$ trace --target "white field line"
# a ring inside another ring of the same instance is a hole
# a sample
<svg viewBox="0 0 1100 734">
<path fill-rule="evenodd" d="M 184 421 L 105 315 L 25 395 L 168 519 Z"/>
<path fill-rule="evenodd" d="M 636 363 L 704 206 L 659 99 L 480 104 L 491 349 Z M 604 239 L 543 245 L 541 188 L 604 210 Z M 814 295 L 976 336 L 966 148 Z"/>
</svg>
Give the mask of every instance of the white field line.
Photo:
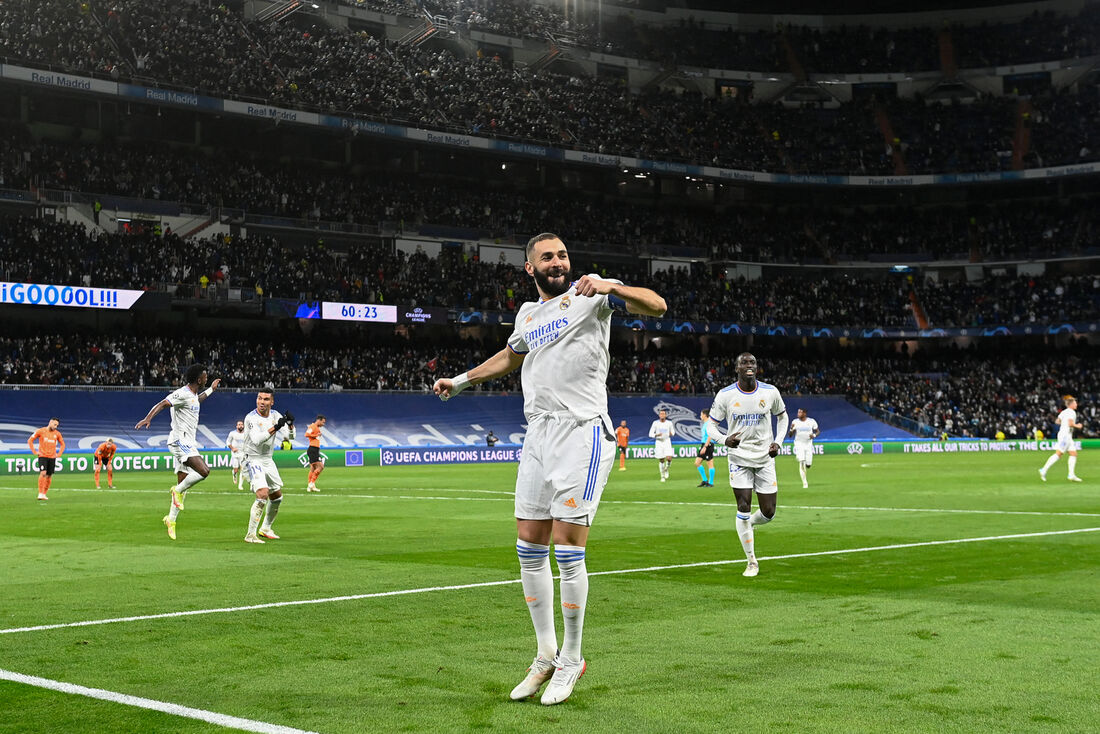
<svg viewBox="0 0 1100 734">
<path fill-rule="evenodd" d="M 0 679 L 64 693 L 102 700 L 202 721 L 224 727 L 264 734 L 314 734 L 300 729 L 237 717 L 161 701 L 134 696 L 96 688 L 90 688 L 60 681 L 22 674 L 0 669 Z"/>
<path fill-rule="evenodd" d="M 916 512 L 962 514 L 1040 516 L 1061 517 L 1100 517 L 1100 513 L 996 510 L 970 509 L 834 506 L 788 505 L 780 504 L 778 508 L 789 510 L 828 510 L 882 512 Z M 450 490 L 438 488 L 402 487 L 401 491 L 447 492 L 477 492 L 508 495 L 504 497 L 473 497 L 418 495 L 387 495 L 346 493 L 343 488 L 336 487 L 340 494 L 322 494 L 313 496 L 309 501 L 339 499 L 343 498 L 366 499 L 495 502 L 512 502 L 513 492 L 493 490 Z M 653 501 L 633 500 L 601 500 L 601 504 L 683 506 L 732 508 L 737 505 L 733 502 Z M 60 492 L 150 494 L 167 495 L 167 490 L 155 489 L 120 489 L 62 488 Z M 248 490 L 228 491 L 203 489 L 198 485 L 191 490 L 195 496 L 249 496 Z M 25 487 L 0 486 L 0 490 L 35 493 Z"/>
<path fill-rule="evenodd" d="M 183 611 L 14 628 L 0 629 L 0 635 L 130 622 L 257 610 L 419 594 L 520 584 L 519 578 L 494 581 L 406 589 L 312 599 L 286 601 L 242 606 Z M 861 553 L 946 545 L 1078 534 L 1100 531 L 1100 527 L 929 541 L 760 557 L 759 561 L 768 561 Z M 603 571 L 589 572 L 589 576 L 619 575 L 711 566 L 734 565 L 744 563 L 746 559 L 732 559 Z"/>
</svg>

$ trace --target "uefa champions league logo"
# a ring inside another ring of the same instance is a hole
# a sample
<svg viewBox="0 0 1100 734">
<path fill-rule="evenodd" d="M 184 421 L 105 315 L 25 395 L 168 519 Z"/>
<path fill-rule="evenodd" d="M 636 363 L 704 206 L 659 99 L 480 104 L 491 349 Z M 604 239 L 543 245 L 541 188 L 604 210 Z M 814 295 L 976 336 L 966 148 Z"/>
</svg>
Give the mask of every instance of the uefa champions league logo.
<svg viewBox="0 0 1100 734">
<path fill-rule="evenodd" d="M 393 452 L 389 451 L 384 451 L 382 455 L 382 464 L 387 465 L 392 464 L 394 460 Z"/>
<path fill-rule="evenodd" d="M 668 418 L 674 425 L 676 437 L 686 439 L 691 442 L 698 443 L 702 441 L 702 427 L 696 412 L 684 406 L 664 401 L 660 401 L 653 409 L 655 416 L 659 416 L 659 411 L 664 410 L 668 412 Z"/>
</svg>

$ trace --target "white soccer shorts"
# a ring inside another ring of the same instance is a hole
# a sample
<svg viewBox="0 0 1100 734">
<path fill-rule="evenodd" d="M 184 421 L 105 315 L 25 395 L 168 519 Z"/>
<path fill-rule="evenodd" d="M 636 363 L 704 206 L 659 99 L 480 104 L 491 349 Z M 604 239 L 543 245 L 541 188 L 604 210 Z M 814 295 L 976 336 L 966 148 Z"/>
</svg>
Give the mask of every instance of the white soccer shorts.
<svg viewBox="0 0 1100 734">
<path fill-rule="evenodd" d="M 1057 440 L 1056 450 L 1064 453 L 1067 452 L 1076 450 L 1076 446 L 1071 434 L 1067 435 L 1059 434 Z"/>
<path fill-rule="evenodd" d="M 241 451 L 231 452 L 229 467 L 232 469 L 238 469 L 242 467 L 243 461 L 243 454 Z"/>
<path fill-rule="evenodd" d="M 516 480 L 515 515 L 518 519 L 542 520 L 554 519 L 586 526 L 591 525 L 614 461 L 615 443 L 604 419 L 599 417 L 579 423 L 568 414 L 552 414 L 532 421 L 525 437 Z"/>
<path fill-rule="evenodd" d="M 256 493 L 257 489 L 266 488 L 271 492 L 282 489 L 283 484 L 279 472 L 273 459 L 268 456 L 253 456 L 245 458 L 244 466 L 252 491 Z"/>
<path fill-rule="evenodd" d="M 748 467 L 736 465 L 731 461 L 729 465 L 730 486 L 735 489 L 752 489 L 758 494 L 777 494 L 777 483 L 774 460 L 769 460 L 766 465 L 759 467 Z"/>
<path fill-rule="evenodd" d="M 803 463 L 807 466 L 811 466 L 813 458 L 813 444 L 811 443 L 803 445 L 796 443 L 793 446 L 793 452 L 797 461 Z"/>
<path fill-rule="evenodd" d="M 655 456 L 657 459 L 674 458 L 674 453 L 671 440 L 657 440 L 655 443 Z"/>
<path fill-rule="evenodd" d="M 167 444 L 168 448 L 172 455 L 175 463 L 175 468 L 177 472 L 182 472 L 187 471 L 185 464 L 189 457 L 200 456 L 195 445 L 182 441 L 177 441 Z"/>
</svg>

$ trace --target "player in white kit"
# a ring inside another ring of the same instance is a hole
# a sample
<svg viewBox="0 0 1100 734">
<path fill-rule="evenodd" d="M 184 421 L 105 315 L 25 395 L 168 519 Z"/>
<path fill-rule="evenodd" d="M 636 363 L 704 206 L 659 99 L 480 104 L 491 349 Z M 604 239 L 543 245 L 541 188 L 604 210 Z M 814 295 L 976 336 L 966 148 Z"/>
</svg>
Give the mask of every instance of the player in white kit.
<svg viewBox="0 0 1100 734">
<path fill-rule="evenodd" d="M 1068 480 L 1075 482 L 1083 481 L 1075 473 L 1077 454 L 1076 445 L 1073 439 L 1073 428 L 1080 429 L 1084 426 L 1077 421 L 1077 401 L 1071 394 L 1063 397 L 1065 408 L 1058 414 L 1057 421 L 1059 428 L 1055 453 L 1050 456 L 1039 472 L 1041 478 L 1045 483 L 1048 470 L 1055 464 L 1064 453 L 1069 453 L 1068 464 Z"/>
<path fill-rule="evenodd" d="M 664 300 L 650 289 L 625 286 L 621 282 L 587 274 L 571 283 L 569 254 L 558 236 L 546 233 L 534 236 L 527 244 L 525 270 L 534 280 L 541 300 L 522 304 L 517 314 L 514 331 L 504 349 L 464 374 L 435 381 L 433 390 L 445 401 L 470 386 L 507 374 L 521 367 L 525 415 L 529 424 L 516 479 L 515 508 L 522 587 L 536 633 L 537 654 L 523 681 L 510 694 L 515 701 L 535 696 L 549 679 L 540 701 L 548 706 L 566 701 L 587 666 L 581 652 L 583 622 L 588 594 L 588 577 L 585 562 L 587 537 L 614 459 L 613 426 L 607 412 L 606 382 L 610 360 L 608 351 L 611 317 L 617 304 L 633 314 L 660 316 L 667 310 Z M 554 589 L 549 557 L 551 539 L 559 571 L 564 637 L 559 651 L 554 616 Z"/>
<path fill-rule="evenodd" d="M 748 352 L 739 355 L 734 366 L 739 380 L 717 393 L 710 411 L 710 435 L 730 449 L 728 456 L 730 483 L 737 501 L 736 528 L 748 561 L 743 576 L 757 576 L 759 568 L 754 549 L 754 526 L 766 524 L 772 520 L 776 512 L 777 484 L 774 459 L 786 434 L 789 420 L 783 401 L 776 387 L 756 380 L 757 359 Z M 752 494 L 756 491 L 759 510 L 751 513 Z M 728 432 L 723 433 L 717 422 L 727 422 Z M 772 415 L 777 417 L 774 435 L 772 429 Z"/>
<path fill-rule="evenodd" d="M 671 462 L 673 457 L 672 438 L 675 434 L 673 423 L 667 420 L 667 410 L 661 408 L 658 413 L 659 419 L 652 422 L 648 437 L 655 438 L 655 456 L 658 460 L 660 481 L 665 482 L 669 477 Z"/>
<path fill-rule="evenodd" d="M 243 488 L 243 474 L 242 470 L 244 440 L 245 440 L 244 421 L 238 421 L 234 430 L 229 433 L 225 443 L 226 448 L 230 449 L 231 453 L 230 460 L 230 466 L 232 474 L 232 483 L 236 485 L 238 490 Z"/>
<path fill-rule="evenodd" d="M 273 390 L 265 388 L 257 391 L 256 408 L 246 416 L 244 422 L 244 469 L 248 476 L 251 489 L 256 497 L 252 507 L 245 541 L 251 543 L 265 543 L 260 537 L 271 539 L 280 539 L 272 528 L 282 500 L 281 488 L 283 483 L 273 458 L 274 448 L 285 438 L 294 439 L 294 416 L 288 412 L 284 415 L 273 409 Z M 262 518 L 263 524 L 256 530 Z"/>
<path fill-rule="evenodd" d="M 805 409 L 800 408 L 797 412 L 797 417 L 791 422 L 788 434 L 794 438 L 793 447 L 793 452 L 798 464 L 799 472 L 804 488 L 808 488 L 807 471 L 812 465 L 813 457 L 813 440 L 819 435 L 820 431 L 816 420 L 808 417 Z"/>
<path fill-rule="evenodd" d="M 176 390 L 154 406 L 144 418 L 135 425 L 136 429 L 148 428 L 153 418 L 165 408 L 171 408 L 171 429 L 167 445 L 174 459 L 178 482 L 170 489 L 171 501 L 169 512 L 162 520 L 171 539 L 176 540 L 176 521 L 179 513 L 184 507 L 184 494 L 192 486 L 208 477 L 210 469 L 198 453 L 196 438 L 199 418 L 200 404 L 208 398 L 220 384 L 220 379 L 216 379 L 204 390 L 208 377 L 205 366 L 201 364 L 191 364 L 184 373 L 185 386 Z"/>
</svg>

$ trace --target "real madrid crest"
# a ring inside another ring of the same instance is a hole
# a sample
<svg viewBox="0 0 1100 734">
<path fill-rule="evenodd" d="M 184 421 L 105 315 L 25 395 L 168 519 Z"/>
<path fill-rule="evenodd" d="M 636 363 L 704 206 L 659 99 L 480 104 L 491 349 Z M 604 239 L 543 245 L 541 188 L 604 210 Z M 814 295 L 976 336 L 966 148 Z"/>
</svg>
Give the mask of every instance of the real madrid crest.
<svg viewBox="0 0 1100 734">
<path fill-rule="evenodd" d="M 760 401 L 759 399 L 759 406 L 760 408 L 764 408 L 766 404 L 765 400 L 761 399 Z"/>
<path fill-rule="evenodd" d="M 571 304 L 570 296 L 564 296 L 560 302 L 559 306 L 560 310 L 565 310 L 569 308 Z"/>
</svg>

